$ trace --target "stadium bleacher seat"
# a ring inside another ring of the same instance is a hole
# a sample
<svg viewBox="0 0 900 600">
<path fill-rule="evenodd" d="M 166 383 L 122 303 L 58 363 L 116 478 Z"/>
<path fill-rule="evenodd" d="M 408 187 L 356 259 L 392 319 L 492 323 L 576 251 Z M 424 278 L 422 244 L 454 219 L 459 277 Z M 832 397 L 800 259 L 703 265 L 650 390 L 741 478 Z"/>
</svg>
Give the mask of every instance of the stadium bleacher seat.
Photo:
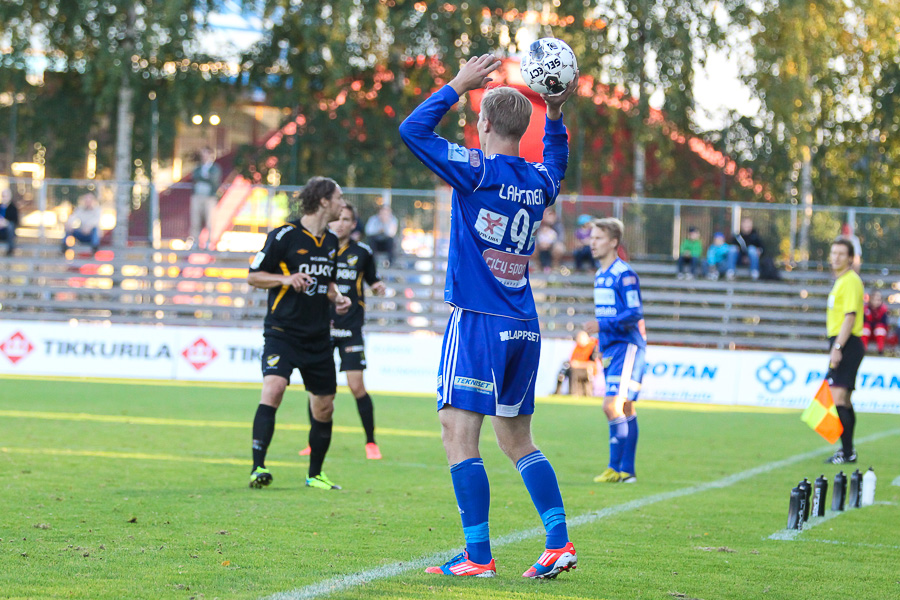
<svg viewBox="0 0 900 600">
<path fill-rule="evenodd" d="M 258 327 L 266 311 L 266 294 L 245 282 L 250 254 L 239 253 L 157 250 L 147 247 L 105 248 L 99 253 L 77 252 L 71 261 L 60 256 L 57 244 L 22 243 L 14 256 L 0 258 L 0 317 L 10 320 L 77 321 L 87 322 Z M 650 343 L 725 348 L 746 348 L 820 351 L 824 346 L 824 308 L 832 282 L 830 273 L 822 268 L 786 271 L 781 282 L 677 280 L 673 263 L 632 261 L 641 278 Z M 443 301 L 444 265 L 439 261 L 404 257 L 383 274 L 389 290 L 385 297 L 369 297 L 367 330 L 402 333 L 423 330 L 442 333 L 450 313 Z M 548 275 L 534 271 L 532 282 L 545 337 L 570 337 L 592 317 L 592 275 L 555 272 Z M 862 273 L 868 289 L 889 288 L 897 278 L 880 270 Z M 895 315 L 900 306 L 889 305 Z"/>
</svg>

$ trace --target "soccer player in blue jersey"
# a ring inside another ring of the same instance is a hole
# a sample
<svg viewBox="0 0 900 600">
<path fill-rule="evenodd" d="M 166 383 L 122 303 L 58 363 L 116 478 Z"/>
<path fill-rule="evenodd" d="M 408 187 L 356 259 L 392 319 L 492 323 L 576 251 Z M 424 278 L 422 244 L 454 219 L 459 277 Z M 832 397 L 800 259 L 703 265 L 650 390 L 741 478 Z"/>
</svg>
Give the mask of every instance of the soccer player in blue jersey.
<svg viewBox="0 0 900 600">
<path fill-rule="evenodd" d="M 631 267 L 618 257 L 618 249 L 623 237 L 623 223 L 617 219 L 603 218 L 594 221 L 589 240 L 592 256 L 600 262 L 595 275 L 594 286 L 595 320 L 586 325 L 586 331 L 597 333 L 602 356 L 606 389 L 603 405 L 609 424 L 610 459 L 607 469 L 593 480 L 596 482 L 636 483 L 635 458 L 638 436 L 638 424 L 634 404 L 638 397 L 645 368 L 646 335 L 644 328 L 642 300 L 638 277 Z"/>
<path fill-rule="evenodd" d="M 531 428 L 540 345 L 540 331 L 528 273 L 528 260 L 534 249 L 534 238 L 545 208 L 555 202 L 568 162 L 568 139 L 560 108 L 575 90 L 577 78 L 562 95 L 542 97 L 547 105 L 544 141 L 544 163 L 530 163 L 519 156 L 519 143 L 530 122 L 531 104 L 523 94 L 510 87 L 495 87 L 484 94 L 477 125 L 481 149 L 467 149 L 435 135 L 434 128 L 464 93 L 487 86 L 501 61 L 490 54 L 469 59 L 456 77 L 421 104 L 401 125 L 399 134 L 414 154 L 453 188 L 449 255 L 444 300 L 454 308 L 444 337 L 437 392 L 437 407 L 467 549 L 441 566 L 425 569 L 429 573 L 493 578 L 497 571 L 491 554 L 488 517 L 490 501 L 489 482 L 477 447 L 485 414 L 491 417 L 499 446 L 518 468 L 546 530 L 546 548 L 537 562 L 522 575 L 531 578 L 551 578 L 576 566 L 576 553 L 568 537 L 563 503 L 554 469 L 532 441 Z"/>
</svg>

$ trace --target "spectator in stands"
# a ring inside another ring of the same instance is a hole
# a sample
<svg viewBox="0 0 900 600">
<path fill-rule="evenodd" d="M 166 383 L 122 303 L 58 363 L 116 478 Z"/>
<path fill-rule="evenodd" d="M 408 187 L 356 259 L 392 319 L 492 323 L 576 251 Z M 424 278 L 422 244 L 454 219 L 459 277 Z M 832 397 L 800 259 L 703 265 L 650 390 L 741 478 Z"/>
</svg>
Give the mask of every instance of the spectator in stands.
<svg viewBox="0 0 900 600">
<path fill-rule="evenodd" d="M 869 300 L 864 309 L 864 323 L 861 338 L 864 347 L 867 351 L 870 338 L 874 337 L 879 355 L 883 355 L 886 340 L 888 332 L 888 308 L 884 305 L 881 291 L 875 291 L 870 295 Z"/>
<path fill-rule="evenodd" d="M 360 219 L 358 219 L 354 228 L 350 235 L 350 239 L 354 242 L 362 242 L 365 234 L 363 225 Z"/>
<path fill-rule="evenodd" d="M 717 280 L 721 276 L 726 273 L 728 265 L 728 258 L 730 250 L 730 246 L 725 243 L 725 235 L 719 231 L 714 234 L 712 245 L 708 249 L 706 258 L 708 277 L 713 280 Z"/>
<path fill-rule="evenodd" d="M 597 355 L 598 339 L 581 330 L 576 335 L 575 340 L 576 344 L 569 361 L 565 362 L 558 375 L 556 389 L 554 394 L 559 395 L 562 390 L 563 384 L 568 378 L 570 395 L 588 396 L 592 395 L 592 381 L 596 366 L 595 359 Z"/>
<path fill-rule="evenodd" d="M 92 252 L 96 252 L 100 245 L 101 235 L 100 224 L 102 211 L 96 196 L 92 193 L 86 193 L 79 197 L 76 209 L 72 212 L 65 225 L 65 232 L 62 242 L 62 249 L 64 253 L 77 242 L 90 244 Z"/>
<path fill-rule="evenodd" d="M 5 241 L 7 245 L 7 250 L 6 255 L 9 256 L 13 254 L 15 248 L 16 236 L 15 230 L 19 223 L 18 209 L 12 199 L 12 194 L 11 190 L 7 188 L 0 191 L 0 241 Z"/>
<path fill-rule="evenodd" d="M 394 259 L 395 238 L 399 230 L 399 221 L 392 211 L 390 205 L 384 204 L 376 213 L 367 220 L 365 228 L 366 240 L 383 262 L 384 266 L 389 266 Z"/>
<path fill-rule="evenodd" d="M 217 192 L 222 182 L 222 170 L 215 162 L 215 156 L 211 148 L 205 147 L 200 152 L 200 163 L 194 170 L 192 176 L 193 186 L 190 204 L 190 226 L 189 235 L 191 240 L 199 243 L 200 232 L 204 228 L 211 229 L 211 218 L 218 201 Z"/>
<path fill-rule="evenodd" d="M 678 271 L 677 279 L 691 279 L 702 276 L 704 271 L 704 263 L 703 258 L 702 243 L 699 230 L 695 227 L 691 226 L 688 230 L 688 235 L 686 239 L 682 240 L 677 263 Z"/>
<path fill-rule="evenodd" d="M 855 234 L 853 229 L 850 224 L 844 224 L 842 227 L 841 237 L 848 240 L 853 245 L 855 253 L 853 259 L 852 268 L 858 273 L 860 273 L 862 258 L 862 251 L 860 239 Z"/>
<path fill-rule="evenodd" d="M 561 224 L 553 208 L 549 208 L 544 211 L 542 222 L 536 233 L 536 250 L 541 268 L 545 272 L 549 272 L 552 268 L 559 267 L 559 261 L 565 253 L 564 232 Z"/>
<path fill-rule="evenodd" d="M 558 234 L 551 226 L 542 222 L 536 233 L 536 251 L 541 269 L 546 273 L 550 272 L 553 264 L 552 251 L 555 246 L 558 242 Z"/>
<path fill-rule="evenodd" d="M 729 248 L 728 263 L 726 274 L 727 280 L 734 280 L 737 266 L 745 262 L 749 263 L 751 279 L 758 280 L 760 276 L 760 257 L 764 251 L 764 246 L 760 236 L 754 226 L 752 219 L 744 217 L 741 221 L 740 230 L 733 235 L 732 239 L 728 242 L 731 247 Z"/>
<path fill-rule="evenodd" d="M 577 223 L 578 227 L 575 232 L 576 247 L 573 252 L 574 263 L 576 271 L 581 271 L 583 265 L 588 265 L 591 270 L 595 270 L 597 266 L 591 252 L 589 242 L 592 226 L 592 216 L 585 214 L 578 216 Z"/>
</svg>

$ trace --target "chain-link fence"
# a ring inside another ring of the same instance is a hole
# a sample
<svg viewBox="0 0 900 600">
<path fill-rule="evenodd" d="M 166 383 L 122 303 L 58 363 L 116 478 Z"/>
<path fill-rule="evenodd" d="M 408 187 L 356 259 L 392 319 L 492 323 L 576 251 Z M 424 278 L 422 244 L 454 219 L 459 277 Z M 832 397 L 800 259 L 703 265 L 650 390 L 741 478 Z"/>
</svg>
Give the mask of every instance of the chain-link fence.
<svg viewBox="0 0 900 600">
<path fill-rule="evenodd" d="M 562 196 L 551 210 L 556 212 L 569 253 L 577 249 L 576 231 L 580 215 L 614 216 L 624 221 L 627 250 L 632 259 L 665 260 L 673 258 L 691 226 L 698 229 L 705 248 L 717 231 L 729 236 L 738 229 L 741 218 L 751 217 L 768 250 L 780 261 L 803 263 L 801 241 L 804 228 L 808 231 L 808 259 L 812 262 L 826 262 L 831 243 L 847 224 L 860 240 L 866 265 L 900 265 L 900 210 L 845 207 L 813 206 L 805 224 L 803 208 L 797 205 L 647 198 L 639 201 L 626 197 Z M 422 257 L 445 255 L 449 231 L 450 194 L 448 190 L 406 190 L 371 188 L 345 188 L 345 198 L 358 209 L 360 231 L 382 206 L 389 206 L 399 223 L 398 251 Z M 0 189 L 10 187 L 20 212 L 19 237 L 53 241 L 62 238 L 65 222 L 81 194 L 92 193 L 98 197 L 103 213 L 101 226 L 107 234 L 118 223 L 115 206 L 116 182 L 89 180 L 37 180 L 0 177 Z M 222 185 L 210 235 L 226 249 L 252 251 L 258 247 L 260 236 L 283 221 L 298 216 L 294 198 L 300 187 L 248 185 Z M 191 184 L 177 184 L 155 194 L 148 185 L 132 185 L 128 238 L 133 243 L 145 243 L 157 238 L 163 242 L 185 240 L 190 233 Z"/>
</svg>

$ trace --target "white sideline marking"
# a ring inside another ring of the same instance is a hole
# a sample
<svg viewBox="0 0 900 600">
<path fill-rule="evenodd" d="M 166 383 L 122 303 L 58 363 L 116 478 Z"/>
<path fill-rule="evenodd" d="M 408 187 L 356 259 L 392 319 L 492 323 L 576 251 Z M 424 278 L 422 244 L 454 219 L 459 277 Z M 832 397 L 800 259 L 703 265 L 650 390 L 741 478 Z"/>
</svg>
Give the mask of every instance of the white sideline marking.
<svg viewBox="0 0 900 600">
<path fill-rule="evenodd" d="M 803 530 L 791 529 L 784 529 L 770 535 L 767 539 L 782 541 L 807 541 L 805 540 L 798 540 L 798 537 L 802 532 L 817 526 L 840 515 L 857 509 L 851 508 L 847 508 L 843 511 L 834 511 L 827 508 L 825 517 L 811 517 L 803 526 Z M 872 505 L 881 505 L 896 506 L 897 503 L 889 501 L 875 501 Z"/>
<path fill-rule="evenodd" d="M 766 473 L 832 452 L 831 448 L 827 447 L 793 456 L 730 475 L 718 480 L 672 491 L 656 494 L 599 510 L 586 513 L 567 520 L 568 527 L 590 524 L 604 518 L 638 509 L 649 505 L 714 489 L 725 488 L 758 475 Z M 370 582 L 397 576 L 410 571 L 417 570 L 445 562 L 450 554 L 461 552 L 460 548 L 417 558 L 407 562 L 399 562 L 361 572 L 339 576 L 293 590 L 267 596 L 263 600 L 300 600 L 318 598 Z M 491 546 L 496 548 L 545 535 L 545 530 L 541 527 L 510 533 L 491 540 Z M 900 434 L 900 429 L 893 429 L 871 435 L 856 441 L 861 444 Z"/>
<path fill-rule="evenodd" d="M 810 543 L 820 543 L 838 545 L 842 545 L 858 547 L 875 548 L 900 549 L 900 545 L 896 545 L 874 544 L 858 542 L 851 542 L 831 540 L 805 539 L 801 538 L 795 541 Z"/>
<path fill-rule="evenodd" d="M 895 486 L 900 486 L 900 476 L 899 476 L 893 480 L 892 485 Z"/>
<path fill-rule="evenodd" d="M 803 524 L 803 530 L 793 529 L 784 529 L 770 535 L 767 539 L 783 541 L 795 541 L 802 532 L 817 526 L 849 511 L 855 509 L 848 509 L 844 511 L 834 511 L 828 508 L 824 517 L 811 517 L 808 521 Z"/>
</svg>

